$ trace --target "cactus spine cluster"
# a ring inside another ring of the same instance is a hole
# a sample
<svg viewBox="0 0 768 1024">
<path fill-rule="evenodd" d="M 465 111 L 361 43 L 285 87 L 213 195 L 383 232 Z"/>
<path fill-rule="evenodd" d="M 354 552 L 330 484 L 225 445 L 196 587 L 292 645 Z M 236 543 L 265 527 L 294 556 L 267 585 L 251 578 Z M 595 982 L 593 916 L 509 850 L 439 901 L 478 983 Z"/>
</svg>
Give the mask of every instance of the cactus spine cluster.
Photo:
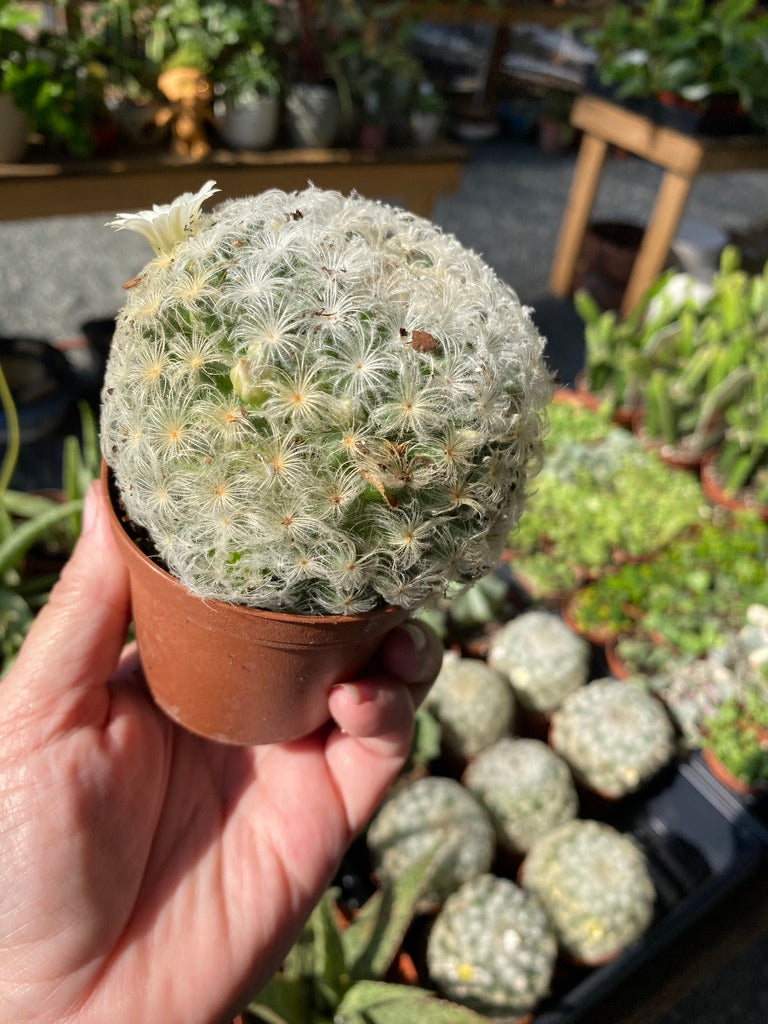
<svg viewBox="0 0 768 1024">
<path fill-rule="evenodd" d="M 424 704 L 440 724 L 442 741 L 446 749 L 460 758 L 470 759 L 510 732 L 514 718 L 514 696 L 508 683 L 501 675 L 483 661 L 477 659 L 461 657 L 449 651 L 445 653 L 441 669 Z"/>
<path fill-rule="evenodd" d="M 446 901 L 429 934 L 427 949 L 427 964 L 431 980 L 444 995 L 491 1017 L 513 1018 L 531 1012 L 549 991 L 557 952 L 557 942 L 552 928 L 538 901 L 507 879 L 486 874 L 466 883 Z"/>
<path fill-rule="evenodd" d="M 377 880 L 391 883 L 432 851 L 433 857 L 428 884 L 421 900 L 423 909 L 441 906 L 446 897 L 466 881 L 489 870 L 495 853 L 495 834 L 487 813 L 471 793 L 455 780 L 437 776 L 426 776 L 395 789 L 382 805 L 367 830 L 366 840 Z"/>
<path fill-rule="evenodd" d="M 102 445 L 131 521 L 147 530 L 162 561 L 195 595 L 297 613 L 359 613 L 387 604 L 414 607 L 444 590 L 447 582 L 476 580 L 495 565 L 505 538 L 520 516 L 529 475 L 540 458 L 543 415 L 551 390 L 540 337 L 517 297 L 480 258 L 426 220 L 383 204 L 313 188 L 290 194 L 277 190 L 224 203 L 206 215 L 200 206 L 214 191 L 212 183 L 164 208 L 120 217 L 115 226 L 139 230 L 158 253 L 132 283 L 117 322 L 103 393 Z"/>
<path fill-rule="evenodd" d="M 553 924 L 561 948 L 573 959 L 587 965 L 597 965 L 614 957 L 643 934 L 652 920 L 655 901 L 655 892 L 644 853 L 632 836 L 620 832 L 608 824 L 588 819 L 576 819 L 553 830 L 538 841 L 527 854 L 522 866 L 521 881 L 523 888 L 538 897 Z"/>
<path fill-rule="evenodd" d="M 494 824 L 500 846 L 514 854 L 524 854 L 536 840 L 555 827 L 574 818 L 578 811 L 578 798 L 571 773 L 564 760 L 537 739 L 511 737 L 501 739 L 480 753 L 469 765 L 464 775 L 464 783 L 486 808 Z"/>
<path fill-rule="evenodd" d="M 671 719 L 660 701 L 638 685 L 609 678 L 595 680 L 566 697 L 560 707 L 552 716 L 550 742 L 553 748 L 567 762 L 577 779 L 595 791 L 609 798 L 619 798 L 638 789 L 668 763 L 675 751 L 675 734 Z"/>
<path fill-rule="evenodd" d="M 488 662 L 509 680 L 517 699 L 523 707 L 534 711 L 548 713 L 554 710 L 566 695 L 586 683 L 589 672 L 590 646 L 584 639 L 575 635 L 557 615 L 546 611 L 532 610 L 517 616 L 496 632 L 489 647 Z"/>
</svg>

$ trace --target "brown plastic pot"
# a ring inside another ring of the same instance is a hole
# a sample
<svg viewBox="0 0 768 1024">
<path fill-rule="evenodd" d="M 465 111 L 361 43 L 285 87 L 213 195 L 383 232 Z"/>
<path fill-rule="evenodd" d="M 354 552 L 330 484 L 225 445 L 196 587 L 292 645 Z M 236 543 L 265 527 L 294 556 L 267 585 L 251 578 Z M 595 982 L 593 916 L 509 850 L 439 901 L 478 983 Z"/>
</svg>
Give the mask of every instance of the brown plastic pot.
<svg viewBox="0 0 768 1024">
<path fill-rule="evenodd" d="M 407 617 L 407 611 L 393 606 L 358 616 L 300 616 L 271 612 L 195 597 L 182 584 L 144 554 L 127 533 L 112 500 L 108 468 L 102 467 L 101 479 L 110 512 L 110 525 L 129 572 L 133 620 L 144 674 L 155 702 L 170 718 L 194 733 L 225 743 L 247 745 L 289 741 L 307 735 L 328 721 L 327 691 L 337 683 L 353 679 L 373 655 L 383 636 Z"/>
</svg>

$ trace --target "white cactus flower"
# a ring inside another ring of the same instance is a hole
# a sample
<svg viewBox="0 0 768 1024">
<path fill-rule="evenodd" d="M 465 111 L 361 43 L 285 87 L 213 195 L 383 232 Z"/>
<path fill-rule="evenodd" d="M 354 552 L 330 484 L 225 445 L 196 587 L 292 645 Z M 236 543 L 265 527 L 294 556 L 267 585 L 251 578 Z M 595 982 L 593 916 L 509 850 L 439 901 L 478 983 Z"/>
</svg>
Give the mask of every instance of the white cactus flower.
<svg viewBox="0 0 768 1024">
<path fill-rule="evenodd" d="M 153 205 L 152 209 L 131 213 L 118 213 L 116 219 L 107 224 L 116 230 L 134 230 L 145 238 L 158 256 L 171 253 L 175 247 L 193 233 L 193 227 L 200 215 L 202 204 L 220 190 L 214 187 L 216 182 L 209 179 L 197 193 L 188 192 L 179 196 L 169 204 Z"/>
</svg>

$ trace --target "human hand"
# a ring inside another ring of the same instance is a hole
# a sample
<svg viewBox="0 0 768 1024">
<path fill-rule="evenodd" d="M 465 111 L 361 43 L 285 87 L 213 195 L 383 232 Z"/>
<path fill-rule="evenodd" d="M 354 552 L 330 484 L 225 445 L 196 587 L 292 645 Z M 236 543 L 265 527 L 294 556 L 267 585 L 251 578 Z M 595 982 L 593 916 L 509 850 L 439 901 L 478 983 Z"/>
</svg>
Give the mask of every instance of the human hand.
<svg viewBox="0 0 768 1024">
<path fill-rule="evenodd" d="M 128 578 L 112 539 L 97 486 L 87 496 L 83 534 L 47 605 L 38 616 L 14 666 L 0 686 L 0 1020 L 16 1024 L 112 1021 L 148 1024 L 207 1024 L 227 1020 L 273 975 L 332 876 L 348 843 L 366 822 L 409 752 L 413 711 L 437 673 L 442 653 L 436 637 L 423 625 L 410 622 L 387 635 L 366 678 L 334 688 L 328 697 L 332 724 L 300 741 L 252 748 L 224 747 L 180 729 L 157 709 L 147 691 L 134 646 L 122 647 L 130 615 Z"/>
</svg>

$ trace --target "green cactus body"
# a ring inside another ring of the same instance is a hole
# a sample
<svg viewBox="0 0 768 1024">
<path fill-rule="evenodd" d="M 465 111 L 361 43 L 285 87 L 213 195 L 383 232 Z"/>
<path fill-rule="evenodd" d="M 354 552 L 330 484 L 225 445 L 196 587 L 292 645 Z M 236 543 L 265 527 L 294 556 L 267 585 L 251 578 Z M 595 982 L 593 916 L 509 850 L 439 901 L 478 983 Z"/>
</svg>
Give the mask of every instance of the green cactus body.
<svg viewBox="0 0 768 1024">
<path fill-rule="evenodd" d="M 605 823 L 577 818 L 550 832 L 535 844 L 524 860 L 521 873 L 521 886 L 538 897 L 553 924 L 560 946 L 572 959 L 588 965 L 597 965 L 611 959 L 643 935 L 652 920 L 655 901 L 655 891 L 643 851 L 633 838 Z"/>
<path fill-rule="evenodd" d="M 444 995 L 492 1018 L 515 1018 L 532 1011 L 549 991 L 557 953 L 557 943 L 551 926 L 537 899 L 521 889 L 508 879 L 486 874 L 466 883 L 446 901 L 429 934 L 427 949 L 427 965 L 431 980 Z"/>
<path fill-rule="evenodd" d="M 443 744 L 447 750 L 463 759 L 470 759 L 510 732 L 514 717 L 514 697 L 508 682 L 495 670 L 481 660 L 461 657 L 451 652 L 446 652 L 440 672 L 432 687 L 425 703 L 427 708 L 440 723 Z"/>
<path fill-rule="evenodd" d="M 551 712 L 559 705 L 565 696 L 585 683 L 589 673 L 590 647 L 584 639 L 575 635 L 558 616 L 549 612 L 534 610 L 517 616 L 494 634 L 488 653 L 488 662 L 508 679 L 519 702 L 527 709 L 540 712 Z"/>
<path fill-rule="evenodd" d="M 103 389 L 102 446 L 130 519 L 149 533 L 161 561 L 194 593 L 202 597 L 303 614 L 358 613 L 388 604 L 412 607 L 443 591 L 447 582 L 476 580 L 496 565 L 506 535 L 519 519 L 529 475 L 539 464 L 544 413 L 552 388 L 543 360 L 543 341 L 514 293 L 475 255 L 427 221 L 383 204 L 313 188 L 292 195 L 276 190 L 222 204 L 208 215 L 199 206 L 213 191 L 210 183 L 196 195 L 116 223 L 145 233 L 158 254 L 133 281 L 119 315 Z"/>
<path fill-rule="evenodd" d="M 453 779 L 436 776 L 425 776 L 393 790 L 382 805 L 367 830 L 366 841 L 377 879 L 381 882 L 392 881 L 434 850 L 434 861 L 428 885 L 419 907 L 424 910 L 440 906 L 448 895 L 465 881 L 489 870 L 495 853 L 495 834 L 487 813 L 473 795 Z"/>
<path fill-rule="evenodd" d="M 464 783 L 486 808 L 494 824 L 500 845 L 513 854 L 523 854 L 542 836 L 555 827 L 574 818 L 578 811 L 578 800 L 572 776 L 565 762 L 540 740 L 523 738 L 503 738 L 481 752 L 469 765 L 464 775 Z"/>
<path fill-rule="evenodd" d="M 675 750 L 674 729 L 669 716 L 661 702 L 638 685 L 609 678 L 593 681 L 566 697 L 558 710 L 553 714 L 549 738 L 552 748 L 567 762 L 577 779 L 607 798 L 615 799 L 637 790 L 672 759 Z"/>
</svg>

